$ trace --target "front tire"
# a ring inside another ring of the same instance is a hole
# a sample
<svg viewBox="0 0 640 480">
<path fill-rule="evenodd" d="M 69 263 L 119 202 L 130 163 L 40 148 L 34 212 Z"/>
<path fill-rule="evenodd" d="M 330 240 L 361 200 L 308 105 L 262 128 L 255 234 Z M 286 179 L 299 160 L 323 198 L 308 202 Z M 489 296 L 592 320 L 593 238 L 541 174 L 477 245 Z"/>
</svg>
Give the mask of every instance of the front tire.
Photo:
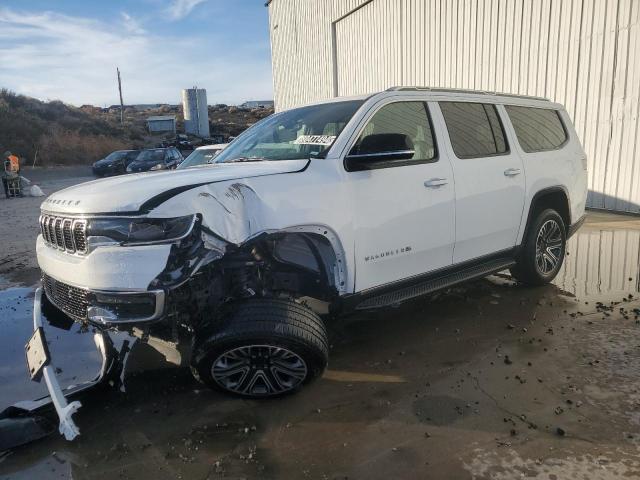
<svg viewBox="0 0 640 480">
<path fill-rule="evenodd" d="M 297 391 L 304 385 L 321 375 L 328 361 L 328 341 L 325 327 L 321 319 L 311 309 L 290 300 L 272 299 L 254 299 L 238 304 L 234 310 L 211 335 L 202 340 L 197 339 L 192 360 L 192 371 L 197 379 L 214 388 L 240 396 L 254 398 L 276 397 Z"/>
<path fill-rule="evenodd" d="M 562 218 L 554 209 L 545 209 L 536 216 L 527 232 L 516 266 L 511 269 L 511 274 L 519 281 L 529 285 L 544 285 L 550 283 L 557 275 L 562 265 L 566 252 L 566 228 Z"/>
</svg>

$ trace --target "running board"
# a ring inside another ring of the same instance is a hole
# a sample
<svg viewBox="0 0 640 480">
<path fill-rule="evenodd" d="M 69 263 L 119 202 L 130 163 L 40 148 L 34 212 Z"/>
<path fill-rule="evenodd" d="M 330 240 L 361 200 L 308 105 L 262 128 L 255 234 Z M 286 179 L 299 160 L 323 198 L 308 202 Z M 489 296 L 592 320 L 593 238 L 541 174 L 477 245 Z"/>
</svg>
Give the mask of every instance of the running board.
<svg viewBox="0 0 640 480">
<path fill-rule="evenodd" d="M 398 304 L 413 298 L 417 297 L 443 289 L 465 281 L 486 276 L 508 268 L 512 266 L 517 262 L 511 258 L 500 258 L 484 263 L 463 269 L 457 272 L 446 274 L 417 283 L 416 284 L 371 297 L 357 304 L 356 309 L 361 310 L 384 307 Z"/>
</svg>

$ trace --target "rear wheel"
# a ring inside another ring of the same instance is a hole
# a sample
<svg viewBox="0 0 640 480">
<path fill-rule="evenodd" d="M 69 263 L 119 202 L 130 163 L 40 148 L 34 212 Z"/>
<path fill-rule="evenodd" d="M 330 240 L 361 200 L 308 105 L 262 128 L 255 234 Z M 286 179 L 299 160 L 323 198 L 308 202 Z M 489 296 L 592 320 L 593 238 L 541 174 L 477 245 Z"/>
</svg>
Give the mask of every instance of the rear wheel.
<svg viewBox="0 0 640 480">
<path fill-rule="evenodd" d="M 321 374 L 326 366 L 328 357 L 328 341 L 325 327 L 321 319 L 312 311 L 306 307 L 289 300 L 271 299 L 255 299 L 239 304 L 215 332 L 202 341 L 197 339 L 192 364 L 192 370 L 196 378 L 210 386 L 234 394 L 247 397 L 273 397 L 294 392 Z"/>
<path fill-rule="evenodd" d="M 546 209 L 537 214 L 527 232 L 516 266 L 510 270 L 512 275 L 521 282 L 532 285 L 545 285 L 554 279 L 561 267 L 566 253 L 566 228 L 562 218 L 554 209 Z"/>
</svg>

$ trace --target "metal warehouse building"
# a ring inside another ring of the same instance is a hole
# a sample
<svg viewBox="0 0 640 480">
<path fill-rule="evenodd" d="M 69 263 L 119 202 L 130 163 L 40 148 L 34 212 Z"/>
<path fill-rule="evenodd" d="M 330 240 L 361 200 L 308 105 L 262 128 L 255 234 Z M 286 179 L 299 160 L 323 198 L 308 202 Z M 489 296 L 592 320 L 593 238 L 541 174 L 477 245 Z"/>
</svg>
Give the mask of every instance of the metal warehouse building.
<svg viewBox="0 0 640 480">
<path fill-rule="evenodd" d="M 640 130 L 638 117 L 640 92 L 640 0 L 270 0 L 269 10 L 276 109 L 280 110 L 326 98 L 378 91 L 396 85 L 412 85 L 474 89 L 540 96 L 565 104 L 589 157 L 589 203 L 590 207 L 640 213 Z"/>
</svg>

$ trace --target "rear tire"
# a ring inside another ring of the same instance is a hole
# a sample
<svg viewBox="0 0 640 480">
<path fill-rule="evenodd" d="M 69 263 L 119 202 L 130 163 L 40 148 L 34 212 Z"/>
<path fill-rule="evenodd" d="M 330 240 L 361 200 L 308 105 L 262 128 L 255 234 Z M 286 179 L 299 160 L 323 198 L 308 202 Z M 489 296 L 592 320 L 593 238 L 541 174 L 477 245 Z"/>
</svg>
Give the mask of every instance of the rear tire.
<svg viewBox="0 0 640 480">
<path fill-rule="evenodd" d="M 554 279 L 561 267 L 566 253 L 566 228 L 562 218 L 554 209 L 545 209 L 537 214 L 528 228 L 516 266 L 510 270 L 513 277 L 523 283 L 530 285 L 544 285 L 549 283 Z"/>
<path fill-rule="evenodd" d="M 274 397 L 294 392 L 323 373 L 328 361 L 328 341 L 325 327 L 321 319 L 310 309 L 291 300 L 271 299 L 255 299 L 238 304 L 233 311 L 214 332 L 203 339 L 196 339 L 192 364 L 192 371 L 196 379 L 214 388 L 243 397 L 258 398 Z"/>
</svg>

